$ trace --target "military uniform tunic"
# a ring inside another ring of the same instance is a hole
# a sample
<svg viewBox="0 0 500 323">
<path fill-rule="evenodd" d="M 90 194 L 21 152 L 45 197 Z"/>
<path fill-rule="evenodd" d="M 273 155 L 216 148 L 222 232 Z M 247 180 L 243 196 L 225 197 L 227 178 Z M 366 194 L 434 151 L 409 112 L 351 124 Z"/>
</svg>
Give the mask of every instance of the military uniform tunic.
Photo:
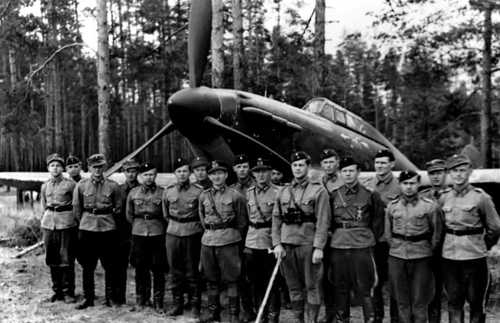
<svg viewBox="0 0 500 323">
<path fill-rule="evenodd" d="M 237 181 L 237 182 L 229 186 L 232 188 L 236 190 L 244 196 L 246 196 L 246 193 L 249 188 L 255 185 L 255 180 L 250 176 L 249 176 L 245 178 L 245 179 Z"/>
</svg>

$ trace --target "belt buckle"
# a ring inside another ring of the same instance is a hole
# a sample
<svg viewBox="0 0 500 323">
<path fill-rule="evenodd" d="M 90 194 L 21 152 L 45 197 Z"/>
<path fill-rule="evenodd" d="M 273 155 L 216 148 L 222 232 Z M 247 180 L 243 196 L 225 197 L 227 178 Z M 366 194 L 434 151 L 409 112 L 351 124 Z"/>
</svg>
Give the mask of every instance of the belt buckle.
<svg viewBox="0 0 500 323">
<path fill-rule="evenodd" d="M 97 214 L 97 210 L 99 209 L 95 208 L 92 208 L 92 212 L 91 213 L 95 215 Z"/>
<path fill-rule="evenodd" d="M 150 214 L 145 214 L 144 217 L 145 220 L 151 220 L 152 218 Z"/>
</svg>

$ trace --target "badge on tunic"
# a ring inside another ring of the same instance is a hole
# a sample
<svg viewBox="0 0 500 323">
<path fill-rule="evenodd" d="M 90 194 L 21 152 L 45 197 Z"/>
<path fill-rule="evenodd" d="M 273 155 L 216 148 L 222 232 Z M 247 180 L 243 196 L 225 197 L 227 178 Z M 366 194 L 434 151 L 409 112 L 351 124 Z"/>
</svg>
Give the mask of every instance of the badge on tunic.
<svg viewBox="0 0 500 323">
<path fill-rule="evenodd" d="M 361 206 L 357 206 L 357 208 L 356 221 L 360 222 L 362 219 L 362 217 L 363 211 Z"/>
</svg>

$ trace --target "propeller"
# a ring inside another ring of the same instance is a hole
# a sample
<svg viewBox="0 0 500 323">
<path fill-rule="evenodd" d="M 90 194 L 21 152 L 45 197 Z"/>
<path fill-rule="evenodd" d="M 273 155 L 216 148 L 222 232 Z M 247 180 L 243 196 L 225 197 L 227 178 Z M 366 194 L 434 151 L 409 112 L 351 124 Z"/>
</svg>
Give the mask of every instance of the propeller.
<svg viewBox="0 0 500 323">
<path fill-rule="evenodd" d="M 190 87 L 194 88 L 200 86 L 204 70 L 206 65 L 211 43 L 211 23 L 212 15 L 211 0 L 192 0 L 189 18 L 188 49 L 189 79 Z"/>
<path fill-rule="evenodd" d="M 105 171 L 104 176 L 108 177 L 109 176 L 120 169 L 125 161 L 135 157 L 144 150 L 150 145 L 162 137 L 166 135 L 175 129 L 173 122 L 169 122 L 152 137 L 137 149 L 125 157 L 121 160 Z"/>
</svg>

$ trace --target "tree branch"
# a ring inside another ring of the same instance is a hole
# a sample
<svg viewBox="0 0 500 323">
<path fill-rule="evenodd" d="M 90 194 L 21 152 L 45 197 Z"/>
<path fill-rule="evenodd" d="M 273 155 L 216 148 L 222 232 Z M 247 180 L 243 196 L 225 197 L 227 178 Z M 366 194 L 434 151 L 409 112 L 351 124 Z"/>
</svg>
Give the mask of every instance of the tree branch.
<svg viewBox="0 0 500 323">
<path fill-rule="evenodd" d="M 9 0 L 5 5 L 5 6 L 1 12 L 0 13 L 0 19 L 2 19 L 6 14 L 10 6 L 12 0 Z"/>
</svg>

